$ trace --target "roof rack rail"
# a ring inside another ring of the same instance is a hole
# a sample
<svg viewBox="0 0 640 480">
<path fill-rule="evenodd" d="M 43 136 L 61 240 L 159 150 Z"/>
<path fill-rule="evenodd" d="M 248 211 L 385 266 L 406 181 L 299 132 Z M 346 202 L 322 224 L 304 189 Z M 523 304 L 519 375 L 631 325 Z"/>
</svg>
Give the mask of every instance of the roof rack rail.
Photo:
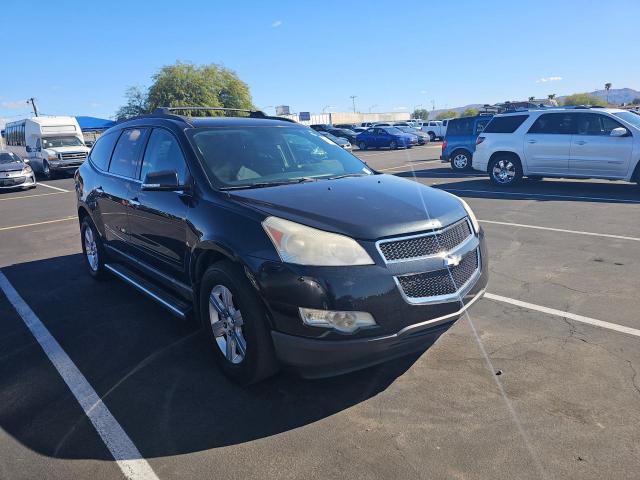
<svg viewBox="0 0 640 480">
<path fill-rule="evenodd" d="M 270 116 L 259 110 L 244 109 L 238 108 L 216 107 L 211 107 L 195 106 L 191 107 L 187 106 L 182 106 L 178 107 L 159 107 L 154 110 L 153 115 L 173 115 L 172 112 L 187 111 L 209 111 L 232 112 L 240 112 L 247 113 L 249 118 L 269 119 L 287 121 L 293 123 L 297 123 L 293 120 L 285 117 Z M 177 114 L 182 118 L 185 116 Z"/>
</svg>

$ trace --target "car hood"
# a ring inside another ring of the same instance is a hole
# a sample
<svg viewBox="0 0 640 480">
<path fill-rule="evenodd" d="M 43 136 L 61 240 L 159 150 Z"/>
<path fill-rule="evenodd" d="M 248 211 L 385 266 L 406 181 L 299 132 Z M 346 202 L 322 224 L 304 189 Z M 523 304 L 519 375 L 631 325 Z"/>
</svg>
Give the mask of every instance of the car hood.
<svg viewBox="0 0 640 480">
<path fill-rule="evenodd" d="M 233 191 L 230 195 L 233 200 L 266 214 L 280 217 L 326 231 L 338 233 L 365 240 L 373 240 L 385 237 L 430 230 L 435 227 L 433 220 L 439 221 L 441 225 L 447 225 L 464 217 L 466 213 L 459 199 L 449 193 L 429 187 L 413 181 L 390 175 L 372 175 L 279 186 Z"/>
<path fill-rule="evenodd" d="M 23 162 L 19 161 L 14 161 L 16 162 L 4 163 L 0 163 L 0 172 L 15 171 L 21 171 L 23 168 L 25 164 Z"/>
</svg>

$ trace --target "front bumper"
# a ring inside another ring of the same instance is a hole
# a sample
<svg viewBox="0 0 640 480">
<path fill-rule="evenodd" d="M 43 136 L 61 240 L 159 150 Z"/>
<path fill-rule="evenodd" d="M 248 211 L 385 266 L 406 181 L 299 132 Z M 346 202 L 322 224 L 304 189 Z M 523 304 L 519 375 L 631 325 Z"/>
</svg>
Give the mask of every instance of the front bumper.
<svg viewBox="0 0 640 480">
<path fill-rule="evenodd" d="M 77 161 L 54 160 L 48 161 L 49 167 L 51 171 L 64 171 L 75 170 L 82 165 L 83 161 Z"/>
<path fill-rule="evenodd" d="M 36 186 L 36 179 L 33 173 L 25 176 L 5 178 L 0 177 L 0 190 L 10 190 L 24 188 L 30 188 Z"/>
<path fill-rule="evenodd" d="M 273 340 L 277 355 L 283 365 L 294 368 L 304 376 L 327 376 L 361 368 L 428 347 L 471 305 L 482 297 L 488 281 L 488 259 L 483 230 L 473 241 L 462 243 L 457 252 L 462 254 L 466 251 L 479 251 L 480 259 L 478 272 L 453 295 L 408 298 L 399 284 L 397 275 L 403 275 L 407 269 L 418 273 L 423 267 L 404 264 L 370 265 L 355 267 L 313 267 L 261 261 L 250 269 L 256 273 L 255 279 L 270 314 Z M 324 310 L 369 312 L 378 325 L 361 329 L 352 334 L 345 334 L 329 329 L 304 325 L 297 310 L 299 306 Z M 365 249 L 376 248 L 365 243 Z"/>
<path fill-rule="evenodd" d="M 384 336 L 337 341 L 333 341 L 305 338 L 273 331 L 272 337 L 277 356 L 282 364 L 296 371 L 306 378 L 319 378 L 347 373 L 424 350 L 430 346 L 455 323 L 458 318 L 474 303 L 484 295 L 484 288 L 478 292 L 457 311 L 450 314 L 406 327 L 398 333 Z"/>
</svg>

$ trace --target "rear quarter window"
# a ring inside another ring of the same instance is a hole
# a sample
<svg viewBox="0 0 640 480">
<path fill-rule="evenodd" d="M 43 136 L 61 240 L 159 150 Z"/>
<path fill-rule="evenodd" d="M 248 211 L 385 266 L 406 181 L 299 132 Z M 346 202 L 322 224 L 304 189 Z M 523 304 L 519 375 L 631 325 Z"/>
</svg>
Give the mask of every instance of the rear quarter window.
<svg viewBox="0 0 640 480">
<path fill-rule="evenodd" d="M 473 131 L 474 118 L 463 118 L 461 119 L 456 119 L 449 121 L 447 128 L 447 136 L 456 136 L 471 135 Z"/>
<path fill-rule="evenodd" d="M 101 170 L 106 171 L 109 165 L 109 161 L 111 157 L 114 147 L 120 133 L 119 131 L 104 134 L 98 138 L 91 151 L 89 156 L 92 163 Z"/>
<path fill-rule="evenodd" d="M 493 118 L 484 129 L 483 133 L 512 133 L 516 131 L 528 117 L 528 115 L 512 115 L 508 116 L 498 117 L 493 117 Z"/>
</svg>

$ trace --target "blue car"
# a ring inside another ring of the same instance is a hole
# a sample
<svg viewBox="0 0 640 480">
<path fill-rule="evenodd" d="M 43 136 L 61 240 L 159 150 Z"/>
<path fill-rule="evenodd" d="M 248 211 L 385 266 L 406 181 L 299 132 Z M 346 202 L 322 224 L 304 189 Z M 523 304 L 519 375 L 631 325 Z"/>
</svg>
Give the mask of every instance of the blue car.
<svg viewBox="0 0 640 480">
<path fill-rule="evenodd" d="M 406 148 L 410 148 L 417 143 L 417 137 L 413 135 L 407 134 L 394 127 L 373 127 L 357 135 L 356 139 L 358 145 L 361 150 L 365 150 L 368 148 L 381 148 L 386 147 L 391 149 Z"/>
<path fill-rule="evenodd" d="M 472 165 L 472 159 L 476 144 L 476 139 L 491 119 L 492 115 L 478 115 L 480 116 L 458 118 L 449 120 L 444 140 L 442 144 L 442 154 L 440 158 L 444 162 L 450 162 L 453 170 L 458 171 L 470 170 Z"/>
</svg>

